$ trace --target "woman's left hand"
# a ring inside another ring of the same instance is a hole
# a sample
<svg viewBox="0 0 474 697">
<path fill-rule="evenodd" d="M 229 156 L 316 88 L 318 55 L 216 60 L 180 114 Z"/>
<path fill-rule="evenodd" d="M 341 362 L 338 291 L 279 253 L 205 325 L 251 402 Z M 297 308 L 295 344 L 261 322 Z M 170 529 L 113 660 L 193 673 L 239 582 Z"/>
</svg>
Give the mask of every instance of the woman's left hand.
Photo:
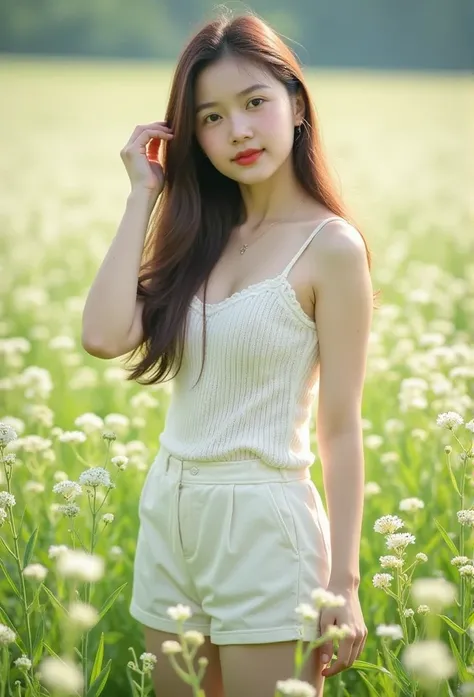
<svg viewBox="0 0 474 697">
<path fill-rule="evenodd" d="M 342 592 L 330 587 L 326 589 L 337 595 L 342 595 L 346 601 L 345 606 L 330 608 L 320 608 L 320 630 L 322 636 L 330 625 L 336 625 L 340 627 L 345 623 L 350 629 L 350 634 L 339 641 L 337 660 L 330 666 L 326 666 L 321 673 L 325 677 L 330 677 L 350 667 L 356 659 L 358 659 L 363 650 L 367 636 L 367 629 L 363 617 L 357 590 L 347 591 Z M 327 655 L 327 661 L 323 657 L 323 662 L 329 664 L 334 652 L 333 640 L 324 643 L 320 649 L 320 656 Z"/>
</svg>

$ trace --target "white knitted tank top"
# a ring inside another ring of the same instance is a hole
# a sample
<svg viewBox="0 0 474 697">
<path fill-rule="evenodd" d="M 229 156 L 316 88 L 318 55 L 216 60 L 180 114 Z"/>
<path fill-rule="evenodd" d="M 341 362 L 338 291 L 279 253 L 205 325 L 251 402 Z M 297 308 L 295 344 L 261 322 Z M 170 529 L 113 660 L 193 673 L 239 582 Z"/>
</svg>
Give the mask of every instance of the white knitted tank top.
<svg viewBox="0 0 474 697">
<path fill-rule="evenodd" d="M 269 466 L 285 468 L 311 467 L 316 457 L 310 450 L 310 423 L 312 407 L 317 392 L 319 371 L 319 348 L 315 322 L 304 312 L 287 277 L 290 270 L 318 232 L 331 220 L 344 220 L 334 215 L 318 225 L 280 275 L 253 284 L 218 303 L 206 304 L 206 360 L 202 374 L 195 387 L 202 365 L 203 302 L 195 295 L 189 307 L 187 330 L 182 365 L 176 377 L 171 381 L 172 392 L 164 427 L 158 440 L 171 454 L 180 459 L 203 461 L 234 461 L 259 458 Z"/>
</svg>

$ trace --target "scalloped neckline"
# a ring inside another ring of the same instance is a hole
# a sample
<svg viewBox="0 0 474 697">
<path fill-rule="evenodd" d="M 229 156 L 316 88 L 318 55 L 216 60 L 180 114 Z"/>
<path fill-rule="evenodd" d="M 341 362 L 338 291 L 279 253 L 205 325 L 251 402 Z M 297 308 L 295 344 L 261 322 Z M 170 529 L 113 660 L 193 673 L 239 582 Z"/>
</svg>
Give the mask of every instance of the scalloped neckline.
<svg viewBox="0 0 474 697">
<path fill-rule="evenodd" d="M 288 291 L 290 302 L 305 323 L 315 330 L 316 324 L 313 319 L 308 316 L 298 299 L 295 291 L 284 272 L 276 276 L 264 279 L 235 292 L 231 295 L 216 303 L 204 303 L 196 294 L 192 298 L 191 304 L 201 309 L 205 306 L 207 312 L 211 313 L 232 304 L 245 296 L 255 294 L 255 291 L 265 287 L 278 287 L 280 281 L 283 281 L 284 287 Z"/>
</svg>

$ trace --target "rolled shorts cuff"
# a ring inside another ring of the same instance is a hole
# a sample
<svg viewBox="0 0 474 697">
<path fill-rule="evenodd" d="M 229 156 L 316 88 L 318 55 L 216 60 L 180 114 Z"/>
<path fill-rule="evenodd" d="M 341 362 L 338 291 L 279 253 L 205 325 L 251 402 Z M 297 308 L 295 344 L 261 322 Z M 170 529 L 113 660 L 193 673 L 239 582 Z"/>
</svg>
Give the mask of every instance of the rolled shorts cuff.
<svg viewBox="0 0 474 697">
<path fill-rule="evenodd" d="M 153 629 L 177 634 L 177 624 L 174 619 L 153 615 L 139 608 L 136 604 L 132 603 L 129 609 L 131 616 L 144 625 Z M 210 636 L 210 624 L 202 625 L 194 624 L 186 620 L 184 627 L 184 631 L 191 630 L 199 631 L 205 636 Z"/>
</svg>

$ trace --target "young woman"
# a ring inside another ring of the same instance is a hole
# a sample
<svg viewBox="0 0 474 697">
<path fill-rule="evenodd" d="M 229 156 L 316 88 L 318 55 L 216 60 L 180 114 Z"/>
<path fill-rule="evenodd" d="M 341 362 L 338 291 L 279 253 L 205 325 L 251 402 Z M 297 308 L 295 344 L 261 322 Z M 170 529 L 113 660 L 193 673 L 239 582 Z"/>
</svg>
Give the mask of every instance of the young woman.
<svg viewBox="0 0 474 697">
<path fill-rule="evenodd" d="M 153 680 L 157 697 L 184 697 L 191 694 L 161 651 L 162 642 L 176 637 L 176 624 L 166 610 L 182 602 L 193 610 L 184 628 L 198 630 L 207 638 L 199 653 L 209 659 L 203 686 L 208 697 L 273 697 L 276 681 L 292 677 L 296 640 L 310 641 L 330 624 L 348 624 L 352 634 L 340 643 L 337 659 L 331 666 L 332 642 L 315 651 L 301 678 L 311 683 L 322 696 L 324 678 L 350 666 L 361 653 L 367 633 L 359 601 L 359 549 L 363 502 L 363 461 L 361 406 L 373 298 L 370 274 L 370 253 L 361 234 L 353 225 L 329 175 L 318 132 L 317 119 L 301 69 L 293 53 L 265 23 L 250 15 L 212 21 L 198 32 L 183 51 L 175 73 L 165 121 L 137 126 L 121 153 L 132 186 L 121 225 L 89 293 L 83 316 L 83 346 L 91 354 L 105 359 L 144 349 L 129 379 L 152 373 L 142 384 L 162 381 L 175 368 L 172 396 L 158 452 L 147 475 L 139 503 L 140 527 L 136 553 L 131 614 L 144 625 L 147 650 L 159 657 Z M 311 600 L 311 591 L 321 586 L 345 597 L 344 607 L 322 611 L 318 625 L 301 630 L 295 607 Z M 310 450 L 309 428 L 314 400 L 318 393 L 317 430 L 329 519 L 309 473 L 316 456 Z"/>
</svg>

